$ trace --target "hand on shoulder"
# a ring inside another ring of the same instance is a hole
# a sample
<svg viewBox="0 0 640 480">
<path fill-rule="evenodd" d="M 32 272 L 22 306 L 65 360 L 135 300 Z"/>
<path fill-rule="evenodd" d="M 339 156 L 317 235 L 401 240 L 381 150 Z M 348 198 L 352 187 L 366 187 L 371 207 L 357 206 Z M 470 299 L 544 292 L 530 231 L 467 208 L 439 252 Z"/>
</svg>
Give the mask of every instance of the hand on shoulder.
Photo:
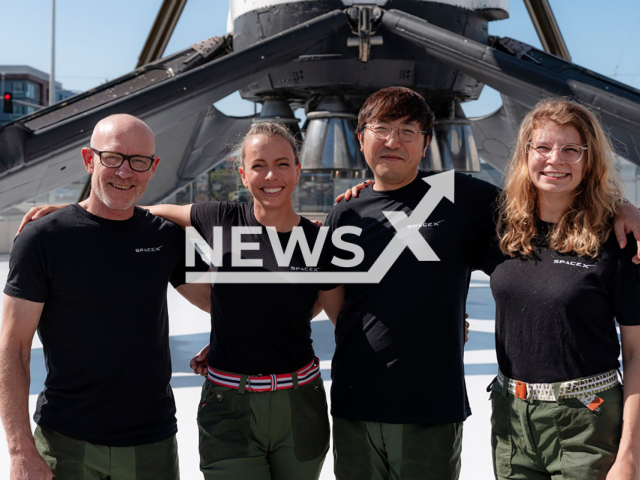
<svg viewBox="0 0 640 480">
<path fill-rule="evenodd" d="M 18 235 L 29 222 L 34 221 L 47 215 L 58 210 L 68 206 L 68 204 L 52 205 L 47 204 L 44 205 L 33 207 L 25 214 L 17 231 L 16 236 Z"/>
</svg>

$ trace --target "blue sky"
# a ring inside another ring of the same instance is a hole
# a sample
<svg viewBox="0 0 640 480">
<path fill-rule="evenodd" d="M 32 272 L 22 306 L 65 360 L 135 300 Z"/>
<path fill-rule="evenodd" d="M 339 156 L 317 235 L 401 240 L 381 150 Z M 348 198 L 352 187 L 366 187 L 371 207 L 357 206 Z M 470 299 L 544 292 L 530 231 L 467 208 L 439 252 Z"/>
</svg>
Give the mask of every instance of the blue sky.
<svg viewBox="0 0 640 480">
<path fill-rule="evenodd" d="M 161 0 L 56 0 L 56 78 L 68 89 L 82 91 L 133 70 L 145 40 L 161 4 Z M 640 2 L 636 0 L 551 0 L 551 4 L 575 63 L 640 89 Z M 3 27 L 0 31 L 0 64 L 26 64 L 46 72 L 50 70 L 51 0 L 7 0 L 2 6 Z M 189 0 L 165 53 L 179 51 L 205 38 L 226 33 L 228 6 L 226 0 Z M 510 19 L 490 23 L 489 31 L 491 35 L 508 36 L 539 47 L 540 45 L 522 0 L 511 0 L 510 5 Z M 499 106 L 499 95 L 486 87 L 480 100 L 466 106 L 467 115 L 472 116 L 489 113 Z M 253 114 L 253 105 L 235 96 L 218 104 L 226 114 L 241 115 Z"/>
</svg>

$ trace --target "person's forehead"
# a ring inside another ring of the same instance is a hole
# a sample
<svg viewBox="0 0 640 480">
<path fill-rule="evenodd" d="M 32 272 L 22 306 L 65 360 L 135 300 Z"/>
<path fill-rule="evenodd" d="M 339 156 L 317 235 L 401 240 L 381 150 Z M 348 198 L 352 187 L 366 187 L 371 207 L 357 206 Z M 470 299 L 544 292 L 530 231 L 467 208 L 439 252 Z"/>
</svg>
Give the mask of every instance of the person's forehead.
<svg viewBox="0 0 640 480">
<path fill-rule="evenodd" d="M 155 143 L 153 138 L 143 132 L 124 129 L 126 130 L 112 130 L 105 132 L 94 139 L 94 148 L 104 151 L 109 151 L 121 153 L 127 155 L 131 155 L 138 154 L 146 156 L 152 156 L 155 152 Z"/>
<path fill-rule="evenodd" d="M 411 120 L 407 117 L 403 117 L 398 119 L 392 119 L 388 117 L 383 116 L 373 119 L 374 122 L 379 123 L 383 123 L 392 125 L 397 126 L 410 126 L 415 127 L 419 126 L 419 122 L 415 121 L 416 120 Z"/>
<path fill-rule="evenodd" d="M 577 143 L 582 141 L 581 135 L 577 128 L 571 124 L 561 125 L 551 121 L 543 122 L 532 129 L 532 138 L 538 140 L 552 140 L 559 137 L 566 140 L 570 143 Z"/>
<path fill-rule="evenodd" d="M 293 148 L 287 140 L 279 135 L 268 136 L 261 134 L 253 135 L 248 139 L 245 149 L 245 154 L 246 158 L 258 157 L 263 159 L 274 158 L 294 158 L 295 156 Z"/>
</svg>

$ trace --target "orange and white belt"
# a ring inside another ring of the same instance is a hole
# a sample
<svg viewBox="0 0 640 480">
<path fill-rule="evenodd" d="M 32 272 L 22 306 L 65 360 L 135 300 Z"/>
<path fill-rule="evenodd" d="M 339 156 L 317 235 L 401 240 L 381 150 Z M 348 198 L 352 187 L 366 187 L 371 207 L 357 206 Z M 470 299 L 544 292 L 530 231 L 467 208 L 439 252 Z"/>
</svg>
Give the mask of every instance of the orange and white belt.
<svg viewBox="0 0 640 480">
<path fill-rule="evenodd" d="M 588 406 L 592 401 L 585 403 L 587 399 L 589 399 L 599 393 L 610 389 L 618 385 L 619 381 L 617 370 L 612 370 L 605 373 L 563 382 L 561 382 L 557 388 L 558 398 L 576 398 L 582 401 Z M 551 383 L 529 383 L 507 378 L 499 371 L 497 377 L 497 381 L 500 386 L 504 388 L 506 383 L 507 391 L 520 399 L 526 400 L 557 401 L 555 384 Z"/>
</svg>

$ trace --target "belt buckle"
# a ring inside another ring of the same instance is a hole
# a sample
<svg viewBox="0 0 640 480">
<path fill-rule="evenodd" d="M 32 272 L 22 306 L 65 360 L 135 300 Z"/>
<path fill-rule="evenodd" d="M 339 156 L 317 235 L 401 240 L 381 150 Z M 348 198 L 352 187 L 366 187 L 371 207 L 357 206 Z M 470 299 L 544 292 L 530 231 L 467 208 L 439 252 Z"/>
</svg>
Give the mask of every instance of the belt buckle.
<svg viewBox="0 0 640 480">
<path fill-rule="evenodd" d="M 528 398 L 528 390 L 526 382 L 516 381 L 515 396 L 520 399 L 525 400 Z"/>
</svg>

